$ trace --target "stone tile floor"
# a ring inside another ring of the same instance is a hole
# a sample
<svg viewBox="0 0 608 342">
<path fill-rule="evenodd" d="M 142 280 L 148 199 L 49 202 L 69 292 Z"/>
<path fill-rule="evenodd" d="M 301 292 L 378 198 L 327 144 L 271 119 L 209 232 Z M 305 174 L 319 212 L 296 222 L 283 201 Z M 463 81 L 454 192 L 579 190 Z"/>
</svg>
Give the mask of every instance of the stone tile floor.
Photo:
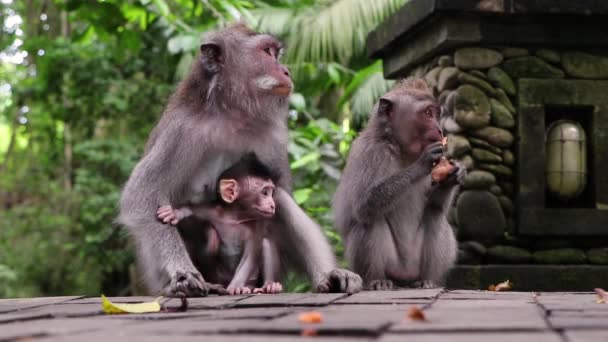
<svg viewBox="0 0 608 342">
<path fill-rule="evenodd" d="M 102 312 L 100 298 L 72 297 L 57 297 L 22 299 L 0 299 L 0 341 L 102 341 L 106 342 L 127 341 L 156 341 L 171 342 L 187 340 L 222 341 L 289 341 L 298 340 L 331 341 L 347 340 L 360 341 L 413 341 L 522 342 L 526 341 L 553 342 L 608 342 L 608 304 L 595 304 L 595 293 L 568 293 L 498 292 L 430 289 L 374 292 L 363 292 L 350 296 L 343 294 L 296 294 L 232 296 L 199 298 L 190 298 L 187 312 L 167 313 L 107 315 Z M 312 310 L 322 312 L 323 321 L 317 324 L 305 324 L 298 322 L 300 313 Z M 424 310 L 427 321 L 413 321 L 407 317 L 408 310 L 414 305 Z M 154 300 L 154 297 L 114 297 L 113 302 L 131 303 Z M 303 331 L 312 331 L 316 336 L 302 336 Z M 178 306 L 179 300 L 173 300 L 167 305 Z"/>
</svg>

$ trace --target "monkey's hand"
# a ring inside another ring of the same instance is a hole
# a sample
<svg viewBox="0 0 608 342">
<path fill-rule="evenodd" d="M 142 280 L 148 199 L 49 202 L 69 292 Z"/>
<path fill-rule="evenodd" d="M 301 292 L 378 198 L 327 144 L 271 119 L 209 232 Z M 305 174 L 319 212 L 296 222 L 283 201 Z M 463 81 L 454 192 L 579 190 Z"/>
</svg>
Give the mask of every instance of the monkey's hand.
<svg viewBox="0 0 608 342">
<path fill-rule="evenodd" d="M 461 184 L 467 173 L 466 168 L 461 164 L 457 162 L 454 162 L 452 172 L 440 183 L 433 184 L 429 193 L 429 202 L 434 207 L 438 209 L 443 213 L 445 213 L 446 206 L 452 203 L 457 188 L 456 185 Z"/>
<path fill-rule="evenodd" d="M 170 224 L 174 226 L 176 226 L 182 218 L 180 214 L 179 209 L 173 209 L 171 205 L 167 205 L 163 206 L 160 206 L 157 210 L 157 218 L 162 222 L 166 224 Z"/>
<path fill-rule="evenodd" d="M 335 269 L 330 272 L 322 276 L 320 280 L 315 286 L 316 292 L 344 292 L 350 294 L 359 292 L 362 288 L 362 279 L 359 275 L 344 269 Z"/>
<path fill-rule="evenodd" d="M 254 294 L 262 293 L 269 294 L 274 294 L 281 293 L 283 288 L 282 289 L 282 284 L 278 282 L 267 282 L 260 288 L 255 288 L 253 291 Z"/>
<path fill-rule="evenodd" d="M 430 174 L 432 170 L 434 165 L 443 155 L 443 147 L 442 142 L 434 142 L 436 143 L 429 144 L 424 150 L 421 155 L 415 163 L 418 169 L 422 174 L 426 175 Z"/>
<path fill-rule="evenodd" d="M 201 274 L 195 269 L 191 270 L 174 270 L 173 272 L 169 272 L 171 281 L 169 285 L 163 290 L 163 295 L 169 297 L 199 297 L 208 295 L 210 287 L 204 280 Z"/>
<path fill-rule="evenodd" d="M 467 173 L 466 169 L 461 163 L 453 161 L 449 161 L 453 165 L 453 169 L 443 181 L 439 183 L 442 186 L 452 186 L 457 184 L 461 184 L 463 180 Z"/>
</svg>

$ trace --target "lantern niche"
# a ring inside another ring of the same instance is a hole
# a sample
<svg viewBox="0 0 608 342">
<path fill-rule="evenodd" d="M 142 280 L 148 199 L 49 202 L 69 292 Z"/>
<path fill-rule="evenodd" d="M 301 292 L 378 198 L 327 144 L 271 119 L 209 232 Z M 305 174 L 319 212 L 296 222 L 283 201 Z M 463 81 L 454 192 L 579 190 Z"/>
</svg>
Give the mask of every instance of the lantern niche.
<svg viewBox="0 0 608 342">
<path fill-rule="evenodd" d="M 552 123 L 547 130 L 545 143 L 546 151 L 545 167 L 546 183 L 547 189 L 552 196 L 558 199 L 565 201 L 572 200 L 581 194 L 584 190 L 586 185 L 587 171 L 587 160 L 586 137 L 584 129 L 579 123 L 569 120 L 559 120 Z"/>
</svg>

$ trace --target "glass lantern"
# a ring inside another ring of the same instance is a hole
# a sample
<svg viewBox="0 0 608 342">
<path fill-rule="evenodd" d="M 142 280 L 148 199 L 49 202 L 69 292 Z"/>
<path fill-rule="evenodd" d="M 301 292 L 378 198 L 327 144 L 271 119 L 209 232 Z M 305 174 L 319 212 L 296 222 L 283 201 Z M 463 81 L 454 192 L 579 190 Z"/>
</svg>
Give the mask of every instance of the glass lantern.
<svg viewBox="0 0 608 342">
<path fill-rule="evenodd" d="M 573 199 L 580 195 L 584 190 L 586 185 L 587 167 L 586 162 L 587 158 L 586 137 L 584 130 L 580 124 L 574 121 L 568 120 L 559 120 L 552 123 L 547 129 L 545 138 L 546 156 L 545 172 L 547 189 L 551 195 L 558 199 L 566 201 Z"/>
</svg>

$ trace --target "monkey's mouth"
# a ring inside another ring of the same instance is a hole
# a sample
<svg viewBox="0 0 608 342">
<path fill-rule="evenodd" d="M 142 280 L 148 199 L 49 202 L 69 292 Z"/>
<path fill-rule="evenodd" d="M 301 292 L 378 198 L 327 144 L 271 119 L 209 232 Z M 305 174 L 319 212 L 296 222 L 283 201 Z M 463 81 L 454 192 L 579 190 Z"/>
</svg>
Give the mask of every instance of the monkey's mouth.
<svg viewBox="0 0 608 342">
<path fill-rule="evenodd" d="M 274 215 L 275 210 L 271 211 L 258 208 L 255 208 L 255 210 L 261 217 L 268 218 L 272 218 Z"/>
<path fill-rule="evenodd" d="M 280 84 L 273 88 L 273 93 L 280 96 L 289 96 L 291 93 L 292 89 L 292 85 L 288 84 Z"/>
<path fill-rule="evenodd" d="M 256 208 L 256 210 L 260 215 L 261 216 L 265 218 L 272 218 L 276 212 L 272 211 L 263 210 Z"/>
</svg>

